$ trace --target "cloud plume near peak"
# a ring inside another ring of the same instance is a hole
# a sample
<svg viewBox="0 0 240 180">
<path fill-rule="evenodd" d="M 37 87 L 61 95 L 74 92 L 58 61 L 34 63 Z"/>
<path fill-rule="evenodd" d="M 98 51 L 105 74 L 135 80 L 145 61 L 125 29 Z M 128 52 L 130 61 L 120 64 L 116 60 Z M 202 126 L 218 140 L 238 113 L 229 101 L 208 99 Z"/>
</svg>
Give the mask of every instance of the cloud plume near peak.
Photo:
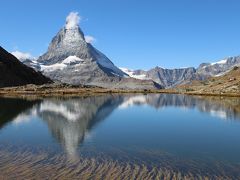
<svg viewBox="0 0 240 180">
<path fill-rule="evenodd" d="M 87 35 L 85 36 L 85 40 L 87 43 L 94 44 L 92 43 L 96 42 L 96 40 L 93 36 Z"/>
<path fill-rule="evenodd" d="M 66 26 L 65 24 L 66 29 L 72 29 L 78 27 L 79 23 L 81 19 L 81 17 L 80 17 L 78 12 L 69 12 L 71 13 L 67 16 L 66 21 Z"/>
</svg>

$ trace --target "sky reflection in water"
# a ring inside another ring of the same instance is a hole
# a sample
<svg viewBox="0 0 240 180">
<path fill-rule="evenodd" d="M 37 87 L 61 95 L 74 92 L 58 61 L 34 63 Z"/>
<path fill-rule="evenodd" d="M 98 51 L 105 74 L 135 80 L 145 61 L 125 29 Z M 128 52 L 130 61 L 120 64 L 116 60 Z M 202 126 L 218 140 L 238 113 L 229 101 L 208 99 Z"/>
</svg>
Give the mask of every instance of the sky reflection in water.
<svg viewBox="0 0 240 180">
<path fill-rule="evenodd" d="M 8 99 L 0 99 L 0 117 L 1 121 L 0 140 L 0 144 L 9 144 L 18 147 L 27 146 L 33 149 L 37 147 L 44 148 L 53 148 L 55 153 L 63 151 L 71 158 L 77 158 L 80 154 L 101 153 L 121 159 L 123 151 L 130 159 L 139 154 L 140 158 L 145 158 L 149 161 L 157 161 L 159 156 L 159 162 L 165 157 L 170 157 L 184 161 L 191 161 L 202 162 L 217 161 L 240 164 L 240 99 L 236 98 L 205 97 L 199 97 L 179 95 L 162 94 L 160 95 L 153 94 L 151 95 L 110 95 L 79 98 L 46 99 L 40 100 Z M 152 152 L 152 157 L 146 152 Z"/>
</svg>

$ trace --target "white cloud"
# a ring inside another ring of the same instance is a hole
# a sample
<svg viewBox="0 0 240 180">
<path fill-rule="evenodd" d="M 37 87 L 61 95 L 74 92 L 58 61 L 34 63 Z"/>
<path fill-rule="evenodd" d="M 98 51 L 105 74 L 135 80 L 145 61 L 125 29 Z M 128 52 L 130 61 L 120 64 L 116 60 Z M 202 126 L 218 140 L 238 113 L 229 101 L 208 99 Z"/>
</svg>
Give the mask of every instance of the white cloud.
<svg viewBox="0 0 240 180">
<path fill-rule="evenodd" d="M 85 36 L 85 40 L 87 43 L 91 43 L 91 44 L 95 42 L 96 42 L 96 40 L 93 36 L 87 35 Z"/>
<path fill-rule="evenodd" d="M 29 53 L 24 53 L 19 51 L 15 51 L 11 53 L 13 55 L 21 61 L 28 59 L 32 59 L 33 58 L 31 54 Z"/>
<path fill-rule="evenodd" d="M 71 13 L 67 16 L 66 21 L 66 27 L 65 25 L 66 29 L 71 29 L 77 27 L 78 27 L 79 21 L 80 23 L 81 18 L 78 13 L 79 12 L 69 12 Z"/>
</svg>

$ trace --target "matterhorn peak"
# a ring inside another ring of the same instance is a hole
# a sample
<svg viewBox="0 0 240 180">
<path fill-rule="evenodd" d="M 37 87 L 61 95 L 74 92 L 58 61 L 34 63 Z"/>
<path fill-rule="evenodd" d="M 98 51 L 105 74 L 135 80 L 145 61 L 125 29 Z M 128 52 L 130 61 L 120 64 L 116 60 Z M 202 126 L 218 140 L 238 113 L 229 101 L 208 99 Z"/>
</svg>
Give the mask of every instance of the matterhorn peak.
<svg viewBox="0 0 240 180">
<path fill-rule="evenodd" d="M 114 65 L 108 57 L 94 47 L 91 43 L 95 39 L 90 36 L 84 36 L 84 34 L 81 30 L 79 24 L 81 18 L 77 12 L 72 12 L 67 16 L 65 25 L 57 34 L 52 40 L 46 53 L 39 57 L 37 61 L 40 65 L 40 71 L 46 76 L 51 78 L 52 80 L 73 85 L 90 85 L 108 88 L 122 88 L 133 89 L 137 88 L 144 89 L 155 89 L 160 87 L 156 83 L 150 80 L 138 80 L 133 78 L 129 78 L 129 75 L 124 72 Z"/>
<path fill-rule="evenodd" d="M 91 36 L 84 36 L 84 34 L 81 30 L 79 24 L 81 18 L 77 12 L 72 12 L 67 16 L 65 25 L 60 30 L 53 38 L 50 44 L 46 53 L 39 57 L 37 61 L 40 67 L 40 71 L 46 76 L 51 78 L 52 80 L 64 83 L 75 85 L 90 85 L 109 88 L 128 88 L 126 89 L 137 88 L 145 89 L 152 88 L 158 88 L 158 86 L 155 82 L 151 81 L 145 81 L 143 82 L 139 80 L 129 78 L 129 75 L 125 73 L 113 64 L 109 58 L 93 46 L 92 43 L 95 39 Z"/>
<path fill-rule="evenodd" d="M 60 33 L 63 38 L 62 38 L 67 45 L 70 44 L 74 43 L 73 41 L 77 42 L 81 41 L 85 41 L 85 38 L 83 33 L 79 25 L 81 18 L 78 13 L 79 12 L 70 12 L 68 16 L 66 18 L 66 22 L 64 27 Z"/>
</svg>

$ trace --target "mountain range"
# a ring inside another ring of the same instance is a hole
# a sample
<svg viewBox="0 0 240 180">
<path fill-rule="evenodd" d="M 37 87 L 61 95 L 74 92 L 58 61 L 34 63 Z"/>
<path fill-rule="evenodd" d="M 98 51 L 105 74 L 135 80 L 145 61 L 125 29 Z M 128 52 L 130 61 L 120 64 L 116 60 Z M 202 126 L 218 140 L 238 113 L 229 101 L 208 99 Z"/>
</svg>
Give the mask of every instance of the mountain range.
<svg viewBox="0 0 240 180">
<path fill-rule="evenodd" d="M 203 63 L 197 68 L 192 67 L 175 69 L 167 69 L 159 67 L 156 67 L 152 69 L 146 71 L 144 70 L 130 70 L 126 68 L 121 68 L 122 72 L 123 71 L 131 77 L 133 77 L 139 79 L 150 79 L 161 85 L 166 88 L 170 88 L 175 87 L 178 85 L 184 84 L 188 84 L 194 80 L 205 80 L 211 77 L 214 77 L 221 76 L 233 69 L 236 66 L 240 66 L 240 56 L 235 56 L 237 57 L 230 57 L 215 63 Z"/>
<path fill-rule="evenodd" d="M 80 28 L 78 22 L 70 22 L 68 17 L 66 23 L 60 30 L 52 40 L 46 53 L 36 59 L 32 59 L 28 57 L 24 59 L 21 58 L 22 63 L 20 62 L 14 57 L 1 48 L 2 53 L 0 55 L 0 59 L 11 59 L 16 65 L 17 70 L 14 71 L 23 73 L 20 75 L 15 76 L 12 70 L 8 69 L 9 72 L 2 76 L 1 77 L 1 86 L 8 86 L 21 85 L 29 83 L 41 84 L 47 82 L 51 79 L 52 81 L 74 85 L 84 85 L 97 86 L 105 88 L 122 89 L 153 89 L 172 88 L 184 84 L 188 84 L 195 80 L 205 80 L 211 77 L 220 76 L 228 72 L 236 66 L 240 66 L 240 56 L 230 57 L 215 63 L 201 63 L 198 68 L 193 67 L 170 69 L 163 68 L 158 66 L 149 70 L 131 70 L 127 68 L 120 68 L 114 65 L 114 64 L 108 57 L 98 50 L 90 43 L 85 38 L 84 34 Z M 6 66 L 3 69 L 9 68 L 11 66 Z M 71 16 L 77 16 L 77 14 L 71 14 Z M 22 65 L 23 62 L 27 66 Z M 21 84 L 19 78 L 20 78 L 22 82 Z M 28 66 L 32 68 L 27 68 Z"/>
</svg>

